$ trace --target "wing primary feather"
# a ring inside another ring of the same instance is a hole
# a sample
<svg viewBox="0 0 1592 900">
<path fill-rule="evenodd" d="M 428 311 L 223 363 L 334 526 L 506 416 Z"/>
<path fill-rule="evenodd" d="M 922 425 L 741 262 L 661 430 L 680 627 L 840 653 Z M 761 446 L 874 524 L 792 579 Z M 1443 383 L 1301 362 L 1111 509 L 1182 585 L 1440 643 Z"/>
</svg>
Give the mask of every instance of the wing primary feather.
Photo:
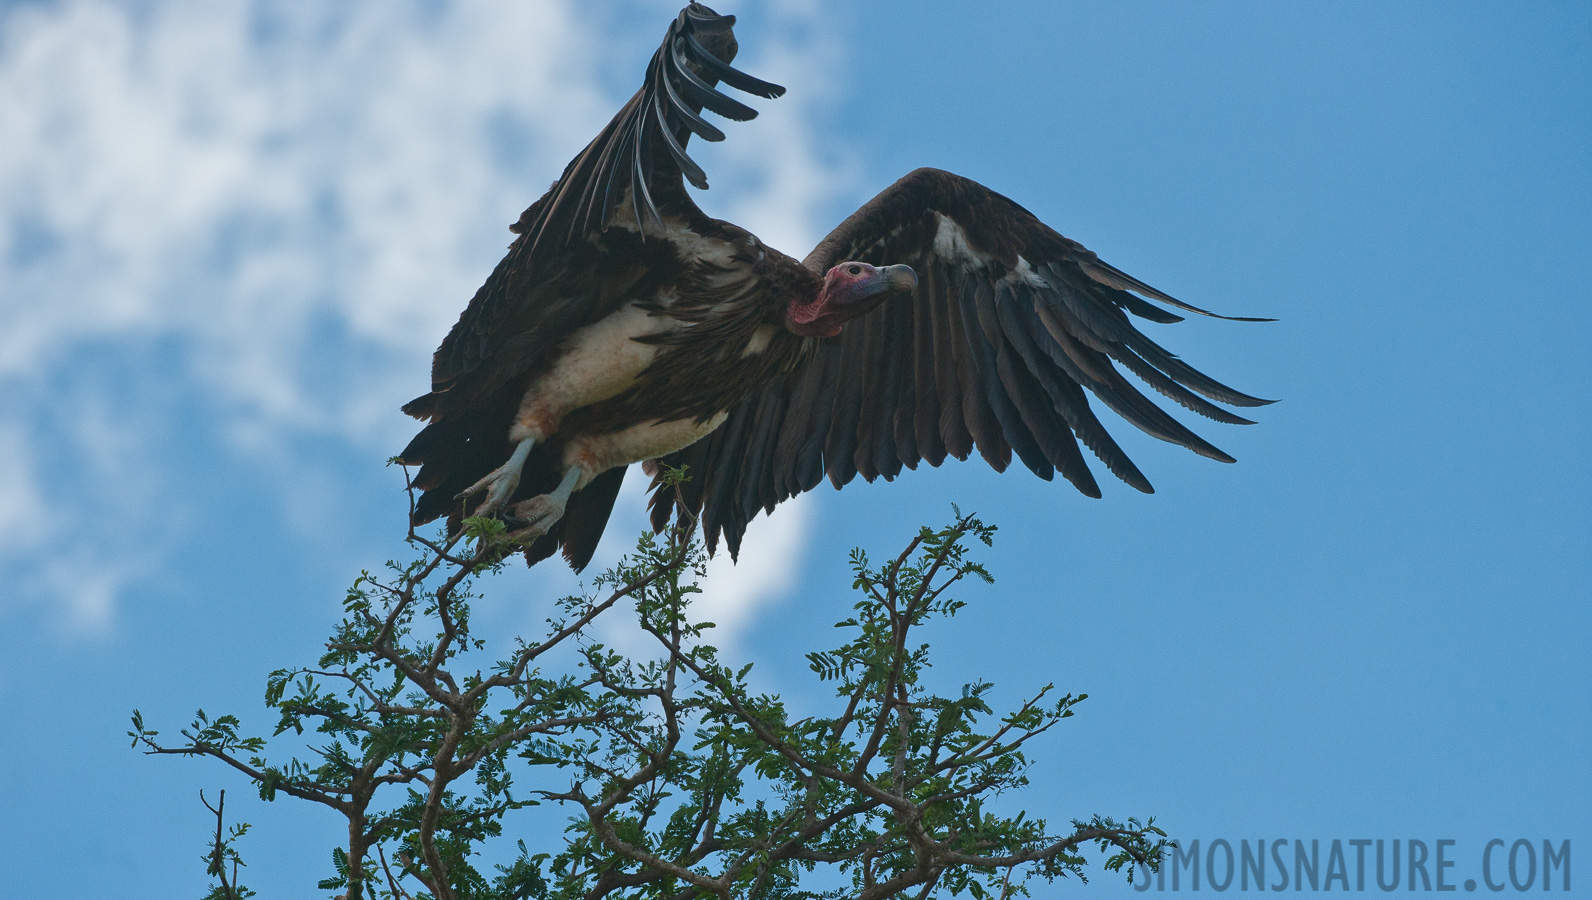
<svg viewBox="0 0 1592 900">
<path fill-rule="evenodd" d="M 979 363 L 980 380 L 990 408 L 1005 440 L 1026 464 L 1034 469 L 1033 459 L 1043 458 L 1024 424 L 1006 387 L 1010 380 L 1009 373 L 1003 373 L 999 355 L 1000 345 L 1005 343 L 993 321 L 994 286 L 987 277 L 975 277 L 972 307 L 963 311 L 967 334 L 975 358 Z"/>
<path fill-rule="evenodd" d="M 1029 364 L 1031 371 L 1050 397 L 1054 408 L 1063 418 L 1076 437 L 1120 480 L 1145 493 L 1153 493 L 1153 486 L 1094 415 L 1076 375 L 1070 374 L 1067 363 L 1077 361 L 1065 358 L 1057 360 L 1063 349 L 1041 338 L 1050 331 L 1041 318 L 1041 312 L 1049 313 L 1045 303 L 1035 291 L 1024 291 L 1010 311 L 1020 322 L 1002 320 L 1009 337 Z"/>
<path fill-rule="evenodd" d="M 793 494 L 813 489 L 823 480 L 825 467 L 823 450 L 826 443 L 833 406 L 833 395 L 826 391 L 825 395 L 818 398 L 811 414 L 809 427 L 803 435 L 790 474 L 787 490 Z"/>
<path fill-rule="evenodd" d="M 712 471 L 708 473 L 704 489 L 705 497 L 702 518 L 704 529 L 710 536 L 710 553 L 718 535 L 723 535 L 734 559 L 738 554 L 740 536 L 744 531 L 744 523 L 735 522 L 737 506 L 734 489 L 746 461 L 739 451 L 744 447 L 745 435 L 751 417 L 746 415 L 733 415 L 718 431 L 723 432 L 720 442 L 721 451 L 714 455 Z"/>
<path fill-rule="evenodd" d="M 891 323 L 895 324 L 891 341 L 898 355 L 891 368 L 890 390 L 887 396 L 887 406 L 890 410 L 894 446 L 891 458 L 879 461 L 879 468 L 892 479 L 903 467 L 914 468 L 922 456 L 917 444 L 915 420 L 917 411 L 916 388 L 917 371 L 915 338 L 916 334 L 916 312 L 912 296 L 908 294 L 892 300 Z"/>
<path fill-rule="evenodd" d="M 688 154 L 676 138 L 664 115 L 661 98 L 655 94 L 653 99 L 659 127 L 667 148 L 688 181 L 698 189 L 707 190 L 709 186 L 705 173 L 701 168 Z"/>
<path fill-rule="evenodd" d="M 708 142 L 720 142 L 726 139 L 724 132 L 705 120 L 683 100 L 675 89 L 672 79 L 663 74 L 659 79 L 662 83 L 671 108 L 677 113 L 689 130 Z"/>
<path fill-rule="evenodd" d="M 1206 375 L 1190 366 L 1145 336 L 1130 329 L 1131 333 L 1121 342 L 1136 352 L 1147 362 L 1159 369 L 1175 380 L 1211 399 L 1241 407 L 1257 407 L 1271 404 L 1276 401 L 1254 397 L 1238 391 Z"/>
<path fill-rule="evenodd" d="M 826 389 L 832 367 L 829 363 L 827 348 L 820 346 L 794 386 L 787 416 L 781 431 L 776 468 L 780 474 L 779 489 L 784 495 L 793 496 L 816 485 L 816 480 L 808 485 L 806 474 L 816 468 L 821 475 L 821 466 L 814 466 L 807 456 L 821 457 L 821 450 L 827 432 L 832 394 Z"/>
<path fill-rule="evenodd" d="M 878 446 L 890 439 L 887 435 L 890 426 L 883 382 L 889 377 L 890 349 L 883 328 L 885 308 L 881 307 L 847 327 L 861 331 L 858 395 L 858 412 L 856 418 L 856 440 L 852 453 L 852 465 L 867 481 L 872 482 L 880 474 L 874 463 Z"/>
<path fill-rule="evenodd" d="M 603 185 L 601 209 L 599 221 L 599 230 L 606 230 L 611 223 L 614 215 L 613 193 L 614 185 L 624 167 L 612 166 L 606 169 L 606 177 L 601 177 L 602 169 L 598 173 Z M 627 122 L 625 128 L 621 129 L 620 156 L 624 156 L 633 130 L 633 123 Z M 588 228 L 591 214 L 590 207 L 586 213 Z"/>
<path fill-rule="evenodd" d="M 999 473 L 1010 464 L 1010 448 L 1001 436 L 999 423 L 989 406 L 978 354 L 972 342 L 972 327 L 968 321 L 979 276 L 964 273 L 961 279 L 959 301 L 952 301 L 946 320 L 951 327 L 950 344 L 955 357 L 962 407 L 962 417 L 974 445 L 990 465 Z"/>
<path fill-rule="evenodd" d="M 721 452 L 724 446 L 734 446 L 739 432 L 745 426 L 742 421 L 733 418 L 721 427 L 717 439 L 720 451 L 711 454 L 706 469 L 702 474 L 703 501 L 700 518 L 709 553 L 715 552 L 719 537 L 724 531 L 725 511 L 734 504 L 729 491 L 739 461 L 733 453 Z"/>
<path fill-rule="evenodd" d="M 1097 255 L 1075 244 L 1075 259 L 1085 274 L 1095 281 L 1125 291 L 1133 291 L 1167 304 L 1204 316 L 1230 321 L 1253 322 L 1273 322 L 1276 318 L 1230 316 L 1216 313 L 1184 302 L 1156 289 L 1099 259 Z"/>
<path fill-rule="evenodd" d="M 586 233 L 590 227 L 590 211 L 602 172 L 610 171 L 608 162 L 614 155 L 617 142 L 611 135 L 609 140 L 604 142 L 602 148 L 594 160 L 588 163 L 588 156 L 583 154 L 580 165 L 573 174 L 579 178 L 579 186 L 573 198 L 573 206 L 569 212 L 570 219 L 566 241 L 571 241 Z M 562 188 L 569 179 L 567 175 L 559 181 Z M 616 129 L 616 135 L 623 133 L 624 125 Z"/>
<path fill-rule="evenodd" d="M 598 230 L 606 229 L 612 218 L 611 189 L 620 172 L 628 168 L 625 164 L 628 156 L 639 154 L 638 130 L 645 129 L 645 107 L 637 107 L 625 119 L 614 140 L 608 143 L 598 161 L 596 170 L 583 189 L 581 218 L 583 231 L 590 233 L 593 220 L 597 222 Z M 633 196 L 635 183 L 641 181 L 632 168 L 631 178 Z M 599 202 L 599 184 L 601 184 L 601 198 Z M 609 176 L 605 179 L 600 176 L 605 172 Z"/>
<path fill-rule="evenodd" d="M 858 440 L 858 429 L 861 400 L 860 370 L 862 357 L 859 347 L 865 338 L 864 320 L 853 323 L 839 336 L 841 363 L 833 388 L 834 399 L 828 434 L 824 444 L 825 470 L 835 488 L 841 488 L 857 474 L 854 455 Z"/>
<path fill-rule="evenodd" d="M 1218 422 L 1237 425 L 1253 425 L 1254 421 L 1234 414 L 1198 396 L 1146 362 L 1127 347 L 1119 346 L 1108 350 L 1108 355 L 1122 364 L 1131 372 L 1156 390 L 1189 410 Z"/>
<path fill-rule="evenodd" d="M 774 411 L 781 401 L 777 391 L 765 391 L 760 394 L 750 394 L 733 415 L 747 415 L 752 421 L 744 450 L 744 459 L 735 493 L 740 497 L 740 519 L 748 523 L 762 507 L 762 487 L 768 480 L 768 466 L 774 444 L 778 436 L 768 425 L 770 421 L 778 421 L 778 414 Z"/>
<path fill-rule="evenodd" d="M 902 455 L 912 452 L 902 445 L 902 418 L 907 417 L 905 441 L 911 443 L 910 402 L 910 387 L 907 383 L 911 376 L 910 295 L 899 295 L 888 300 L 876 326 L 884 349 L 883 357 L 876 363 L 875 370 L 878 380 L 874 386 L 880 395 L 880 419 L 876 424 L 876 440 L 872 452 L 871 468 L 888 481 L 898 476 L 903 466 Z M 915 462 L 916 454 L 906 457 Z M 908 395 L 903 402 L 903 391 Z"/>
<path fill-rule="evenodd" d="M 641 150 L 640 140 L 635 143 L 633 164 L 634 170 L 632 200 L 641 234 L 645 237 L 646 229 L 642 223 L 649 222 L 661 231 L 664 226 L 661 215 L 657 209 L 648 186 Z M 647 219 L 641 218 L 644 211 Z"/>
<path fill-rule="evenodd" d="M 645 177 L 640 164 L 642 152 L 641 137 L 645 130 L 644 118 L 639 128 L 633 123 L 627 129 L 619 150 L 620 155 L 624 154 L 627 147 L 631 150 L 632 164 L 629 168 L 631 184 L 630 199 L 632 210 L 639 227 L 644 221 L 661 222 L 656 210 L 651 204 L 650 196 L 646 196 L 645 220 L 641 201 L 646 192 Z M 613 194 L 614 183 L 623 167 L 615 165 L 611 168 L 604 195 L 601 225 L 605 230 L 612 221 L 616 211 Z"/>
<path fill-rule="evenodd" d="M 1261 406 L 1274 402 L 1242 393 L 1210 377 L 1188 365 L 1135 329 L 1116 305 L 1090 295 L 1086 287 L 1082 289 L 1067 282 L 1057 267 L 1050 265 L 1049 270 L 1059 282 L 1047 296 L 1058 300 L 1087 333 L 1074 333 L 1098 350 L 1109 352 L 1111 343 L 1120 343 L 1134 350 L 1149 363 L 1179 382 L 1211 399 L 1243 407 Z"/>
<path fill-rule="evenodd" d="M 739 90 L 769 99 L 779 98 L 786 93 L 786 88 L 754 77 L 734 68 L 717 57 L 705 48 L 690 31 L 686 31 L 684 38 L 693 60 L 707 69 L 710 74 L 721 82 Z"/>
<path fill-rule="evenodd" d="M 628 172 L 632 211 L 644 237 L 649 225 L 663 224 L 650 182 L 655 175 L 648 129 L 655 125 L 663 134 L 664 146 L 684 179 L 700 189 L 708 187 L 705 172 L 684 150 L 688 134 L 713 142 L 725 140 L 724 132 L 701 117 L 703 108 L 742 122 L 755 117 L 758 111 L 719 92 L 703 76 L 766 98 L 782 96 L 784 88 L 740 72 L 709 48 L 708 36 L 729 35 L 734 16 L 719 16 L 694 7 L 678 15 L 649 62 L 643 87 L 568 167 L 548 195 L 530 209 L 513 230 L 530 239 L 510 255 L 518 259 L 543 260 L 546 254 L 609 229 L 622 208 L 619 198 Z M 733 36 L 722 46 L 734 57 Z"/>
<path fill-rule="evenodd" d="M 683 53 L 683 42 L 676 40 L 670 48 L 670 57 L 673 63 L 672 71 L 680 76 L 684 93 L 703 108 L 736 121 L 748 121 L 758 116 L 756 110 L 716 90 L 699 77 L 691 68 Z"/>
<path fill-rule="evenodd" d="M 948 267 L 942 264 L 930 267 L 936 274 L 934 292 L 930 297 L 930 312 L 934 319 L 932 326 L 935 343 L 934 357 L 936 386 L 940 407 L 939 431 L 947 453 L 958 460 L 965 460 L 971 454 L 974 444 L 961 391 L 961 353 L 957 348 L 959 315 L 954 292 L 957 286 Z"/>
<path fill-rule="evenodd" d="M 790 400 L 788 381 L 783 380 L 773 393 L 776 401 L 760 424 L 760 432 L 767 432 L 767 450 L 757 486 L 758 503 L 766 514 L 771 514 L 779 502 L 786 498 L 781 492 L 779 484 L 780 471 L 776 466 L 776 456 L 781 432 L 780 425 L 788 415 Z"/>
<path fill-rule="evenodd" d="M 1063 416 L 1074 433 L 1115 476 L 1130 486 L 1144 493 L 1154 493 L 1154 487 L 1116 442 L 1109 432 L 1093 413 L 1083 388 L 1070 377 L 1061 377 L 1045 382 L 1056 408 Z"/>
<path fill-rule="evenodd" d="M 1125 310 L 1139 317 L 1161 324 L 1172 324 L 1185 321 L 1185 317 L 1177 315 L 1156 306 L 1128 291 L 1113 289 L 1112 300 Z"/>
<path fill-rule="evenodd" d="M 915 386 L 913 423 L 915 448 L 919 458 L 936 467 L 942 464 L 947 452 L 940 431 L 941 409 L 937 386 L 933 308 L 938 301 L 938 267 L 921 265 L 917 268 L 923 273 L 919 290 L 912 307 L 914 352 L 914 370 Z"/>
<path fill-rule="evenodd" d="M 664 218 L 657 210 L 657 205 L 653 203 L 653 192 L 646 185 L 646 173 L 642 169 L 642 143 L 639 138 L 635 144 L 635 158 L 632 162 L 632 170 L 634 174 L 630 179 L 630 212 L 635 212 L 635 224 L 642 234 L 642 241 L 646 241 L 646 230 L 645 225 L 649 220 L 660 232 L 664 225 Z M 669 134 L 669 128 L 659 123 L 664 134 Z"/>
<path fill-rule="evenodd" d="M 1227 463 L 1237 462 L 1235 458 L 1206 441 L 1147 398 L 1113 370 L 1113 378 L 1111 384 L 1118 396 L 1138 410 L 1141 416 L 1155 425 L 1168 441 L 1182 445 L 1199 455 Z"/>
<path fill-rule="evenodd" d="M 1040 305 L 1037 309 L 1041 320 L 1053 339 L 1055 351 L 1050 357 L 1073 380 L 1086 387 L 1111 409 L 1134 426 L 1156 438 L 1173 443 L 1185 444 L 1174 431 L 1162 427 L 1161 420 L 1168 418 L 1159 408 L 1145 401 L 1145 405 L 1159 413 L 1159 417 L 1148 416 L 1117 390 L 1120 379 L 1100 352 L 1087 347 L 1055 319 L 1053 309 Z M 1137 395 L 1124 381 L 1121 385 Z"/>
<path fill-rule="evenodd" d="M 757 417 L 753 427 L 758 444 L 756 464 L 751 469 L 753 481 L 745 487 L 745 496 L 748 502 L 743 506 L 743 517 L 749 522 L 760 510 L 771 515 L 779 500 L 774 480 L 773 462 L 775 448 L 779 437 L 778 426 L 783 417 L 788 399 L 784 391 L 771 391 L 765 393 L 757 412 Z"/>
<path fill-rule="evenodd" d="M 1124 313 L 1108 300 L 1097 295 L 1095 286 L 1087 282 L 1078 283 L 1068 280 L 1060 267 L 1053 264 L 1045 268 L 1052 274 L 1054 290 L 1045 295 L 1061 304 L 1069 314 L 1086 332 L 1077 335 L 1084 338 L 1091 336 L 1099 342 L 1122 341 L 1134 330 Z"/>
<path fill-rule="evenodd" d="M 1058 444 L 1053 451 L 1047 447 L 1047 454 L 1066 478 L 1088 496 L 1100 497 L 1100 489 L 1079 450 L 1074 435 L 1093 451 L 1112 473 L 1139 490 L 1151 492 L 1148 482 L 1089 411 L 1081 390 L 1060 371 L 1035 341 L 1035 334 L 1044 330 L 1035 313 L 1036 300 L 1031 290 L 1022 287 L 1011 295 L 1012 302 L 998 305 L 1001 326 L 1010 343 L 1048 399 L 1050 408 L 1061 416 L 1071 434 L 1043 435 Z"/>
<path fill-rule="evenodd" d="M 1249 420 L 1235 415 L 1195 395 L 1118 341 L 1104 339 L 1087 327 L 1067 328 L 1053 318 L 1056 313 L 1076 309 L 1076 305 L 1067 303 L 1061 295 L 1070 289 L 1064 285 L 1057 285 L 1053 291 L 1043 295 L 1036 295 L 1033 310 L 1045 328 L 1053 332 L 1060 328 L 1099 353 L 1095 354 L 1071 353 L 1070 359 L 1087 372 L 1094 384 L 1103 385 L 1110 382 L 1114 376 L 1107 373 L 1109 365 L 1100 354 L 1116 359 L 1153 388 L 1194 412 L 1226 424 L 1254 424 Z M 1125 323 L 1116 323 L 1121 327 L 1111 329 L 1116 336 L 1127 337 L 1129 332 L 1138 333 Z M 1062 343 L 1063 350 L 1071 344 Z M 1131 296 L 1119 291 L 1120 296 Z"/>
<path fill-rule="evenodd" d="M 1062 356 L 1052 356 L 1060 364 L 1071 367 L 1070 375 L 1086 386 L 1115 412 L 1147 434 L 1162 440 L 1184 446 L 1201 455 L 1224 462 L 1234 462 L 1233 458 L 1196 435 L 1138 392 L 1115 371 L 1100 351 L 1083 346 L 1065 329 L 1058 326 L 1051 319 L 1046 321 L 1047 328 L 1063 352 Z M 1099 379 L 1085 373 L 1073 360 L 1095 356 L 1087 368 L 1100 374 Z M 1046 319 L 1050 310 L 1041 308 L 1041 318 Z"/>
<path fill-rule="evenodd" d="M 1053 476 L 1053 466 L 1043 446 L 1046 442 L 1035 432 L 1035 426 L 1043 428 L 1044 416 L 1034 408 L 1032 393 L 1038 386 L 1025 382 L 1026 371 L 1015 365 L 998 321 L 997 305 L 1008 301 L 1009 287 L 1003 283 L 997 287 L 982 278 L 975 296 L 977 303 L 976 316 L 983 341 L 987 372 L 993 371 L 994 377 L 986 380 L 992 404 L 1001 423 L 1003 433 L 1021 460 L 1039 477 L 1049 481 Z"/>
</svg>

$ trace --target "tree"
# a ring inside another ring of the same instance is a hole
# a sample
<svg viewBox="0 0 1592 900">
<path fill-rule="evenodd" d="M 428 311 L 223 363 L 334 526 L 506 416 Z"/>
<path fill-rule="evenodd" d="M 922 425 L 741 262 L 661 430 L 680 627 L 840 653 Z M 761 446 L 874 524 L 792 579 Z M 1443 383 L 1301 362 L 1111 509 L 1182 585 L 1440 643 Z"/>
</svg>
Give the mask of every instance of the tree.
<svg viewBox="0 0 1592 900">
<path fill-rule="evenodd" d="M 749 664 L 733 669 L 706 640 L 712 626 L 685 617 L 706 563 L 691 522 L 663 535 L 649 534 L 586 595 L 564 598 L 539 641 L 520 640 L 496 653 L 469 629 L 476 578 L 507 564 L 520 545 L 498 520 L 471 519 L 453 539 L 407 535 L 414 558 L 359 577 L 346 596 L 343 615 L 316 664 L 271 672 L 264 702 L 279 715 L 272 737 L 317 735 L 310 757 L 267 755 L 268 739 L 245 735 L 237 715 L 198 715 L 170 744 L 133 712 L 132 742 L 147 753 L 210 757 L 241 773 L 267 801 L 286 796 L 329 807 L 347 819 L 347 840 L 332 852 L 333 873 L 318 886 L 348 900 L 575 898 L 859 898 L 1026 895 L 1030 880 L 1085 875 L 1085 850 L 1098 848 L 1108 871 L 1158 868 L 1167 841 L 1152 820 L 1089 818 L 1054 831 L 1045 820 L 987 810 L 991 797 L 1026 785 L 1024 745 L 1070 716 L 1084 695 L 1060 695 L 1047 684 L 1017 709 L 997 715 L 988 702 L 992 684 L 967 683 L 956 696 L 938 696 L 923 684 L 931 649 L 912 634 L 933 618 L 955 616 L 966 605 L 949 591 L 967 579 L 992 580 L 969 555 L 970 543 L 990 544 L 995 528 L 959 512 L 946 528 L 923 528 L 900 554 L 880 565 L 854 550 L 850 562 L 857 594 L 837 648 L 806 654 L 812 672 L 835 688 L 835 713 L 793 720 L 780 698 L 748 687 Z M 515 859 L 483 873 L 482 852 L 507 840 L 517 810 L 557 803 L 573 813 L 562 848 L 531 850 L 519 839 Z M 216 900 L 253 896 L 238 880 L 240 826 L 226 827 L 224 793 L 212 811 L 216 830 L 205 857 Z M 656 659 L 629 658 L 593 641 L 592 623 L 629 609 L 657 647 Z"/>
</svg>

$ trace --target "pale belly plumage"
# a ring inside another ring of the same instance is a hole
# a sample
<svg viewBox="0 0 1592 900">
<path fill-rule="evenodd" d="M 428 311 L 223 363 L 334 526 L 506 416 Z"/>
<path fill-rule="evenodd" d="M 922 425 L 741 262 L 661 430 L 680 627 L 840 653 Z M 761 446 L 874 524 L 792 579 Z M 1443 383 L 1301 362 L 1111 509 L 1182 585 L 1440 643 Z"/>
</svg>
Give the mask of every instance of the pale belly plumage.
<svg viewBox="0 0 1592 900">
<path fill-rule="evenodd" d="M 683 328 L 682 323 L 665 315 L 655 315 L 632 303 L 602 320 L 573 333 L 552 368 L 531 384 L 522 400 L 509 436 L 515 442 L 528 438 L 541 442 L 556 433 L 563 418 L 573 411 L 616 396 L 629 388 L 658 355 L 659 346 L 633 340 Z"/>
<path fill-rule="evenodd" d="M 586 486 L 595 476 L 611 468 L 660 457 L 689 446 L 715 430 L 728 416 L 724 412 L 706 419 L 654 420 L 611 432 L 563 434 L 559 431 L 566 417 L 580 409 L 612 399 L 635 385 L 644 371 L 657 359 L 661 347 L 634 339 L 678 331 L 691 325 L 631 303 L 604 319 L 573 333 L 552 367 L 529 386 L 521 402 L 508 437 L 515 442 L 529 439 L 539 444 L 557 435 L 564 440 L 563 466 L 581 469 L 575 489 Z M 772 326 L 758 329 L 741 353 L 745 356 L 763 352 L 769 344 Z M 657 306 L 667 306 L 667 298 L 654 298 Z"/>
</svg>

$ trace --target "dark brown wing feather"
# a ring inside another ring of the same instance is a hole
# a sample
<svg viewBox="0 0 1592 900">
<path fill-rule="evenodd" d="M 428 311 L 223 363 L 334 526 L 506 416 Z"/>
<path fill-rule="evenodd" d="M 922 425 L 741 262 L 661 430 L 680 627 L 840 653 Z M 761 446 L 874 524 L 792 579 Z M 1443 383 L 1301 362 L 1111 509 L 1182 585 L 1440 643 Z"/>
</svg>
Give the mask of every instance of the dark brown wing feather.
<svg viewBox="0 0 1592 900">
<path fill-rule="evenodd" d="M 721 535 L 734 555 L 750 517 L 828 478 L 838 488 L 855 476 L 892 478 L 921 461 L 937 466 L 948 456 L 964 460 L 974 448 L 997 470 L 1005 470 L 1014 455 L 1038 476 L 1048 479 L 1057 471 L 1087 496 L 1101 493 L 1079 447 L 1081 442 L 1123 482 L 1148 493 L 1150 483 L 1107 432 L 1090 407 L 1088 393 L 1141 430 L 1214 459 L 1231 462 L 1232 458 L 1196 435 L 1142 394 L 1116 366 L 1193 412 L 1229 424 L 1251 423 L 1210 401 L 1248 408 L 1270 403 L 1228 387 L 1189 366 L 1136 330 L 1129 315 L 1164 324 L 1182 320 L 1149 300 L 1205 315 L 1216 315 L 1171 297 L 1118 270 L 1051 229 L 1021 206 L 975 182 L 943 171 L 920 168 L 872 199 L 825 238 L 803 262 L 819 274 L 843 261 L 912 265 L 920 278 L 916 297 L 894 299 L 846 327 L 841 337 L 821 347 L 806 365 L 739 407 L 714 437 L 663 460 L 710 476 L 652 501 L 654 525 L 662 528 L 677 510 L 699 516 L 711 547 Z"/>
</svg>

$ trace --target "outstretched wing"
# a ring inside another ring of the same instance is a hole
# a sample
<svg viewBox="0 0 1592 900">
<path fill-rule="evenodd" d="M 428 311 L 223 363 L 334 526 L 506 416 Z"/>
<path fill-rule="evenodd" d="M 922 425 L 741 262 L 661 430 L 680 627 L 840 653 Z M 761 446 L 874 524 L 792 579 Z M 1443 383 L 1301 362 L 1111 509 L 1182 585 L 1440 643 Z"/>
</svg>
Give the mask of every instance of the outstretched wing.
<svg viewBox="0 0 1592 900">
<path fill-rule="evenodd" d="M 933 169 L 919 169 L 876 196 L 825 238 L 803 262 L 820 274 L 841 261 L 912 265 L 920 278 L 915 296 L 899 296 L 847 326 L 839 339 L 822 344 L 806 366 L 740 405 L 714 434 L 662 462 L 686 467 L 691 480 L 652 499 L 654 525 L 662 529 L 676 509 L 699 516 L 711 548 L 721 534 L 734 555 L 750 518 L 828 478 L 838 488 L 857 476 L 890 479 L 923 460 L 936 467 L 948 456 L 964 460 L 975 448 L 998 472 L 1008 467 L 1014 453 L 1032 472 L 1049 481 L 1057 470 L 1087 496 L 1101 493 L 1078 445 L 1085 445 L 1117 478 L 1146 493 L 1152 486 L 1096 417 L 1086 392 L 1148 434 L 1227 463 L 1234 459 L 1195 434 L 1143 395 L 1121 369 L 1186 408 L 1222 423 L 1252 424 L 1211 401 L 1247 408 L 1271 402 L 1242 393 L 1199 372 L 1139 332 L 1129 315 L 1164 324 L 1182 320 L 1151 301 L 1212 316 L 1136 280 L 1045 225 L 1021 206 L 969 179 Z"/>
<path fill-rule="evenodd" d="M 693 134 L 711 142 L 725 139 L 723 132 L 703 118 L 704 109 L 737 121 L 753 119 L 757 112 L 714 88 L 720 83 L 767 98 L 782 96 L 784 88 L 749 76 L 729 66 L 738 49 L 732 30 L 735 19 L 693 2 L 679 13 L 650 62 L 643 86 L 589 145 L 568 166 L 549 192 L 529 207 L 512 228 L 519 236 L 433 356 L 432 393 L 405 407 L 413 415 L 427 419 L 465 409 L 532 367 L 569 332 L 601 319 L 632 297 L 640 281 L 652 273 L 645 234 L 669 216 L 691 220 L 703 216 L 685 192 L 683 180 L 706 190 L 706 176 L 684 150 Z"/>
</svg>

